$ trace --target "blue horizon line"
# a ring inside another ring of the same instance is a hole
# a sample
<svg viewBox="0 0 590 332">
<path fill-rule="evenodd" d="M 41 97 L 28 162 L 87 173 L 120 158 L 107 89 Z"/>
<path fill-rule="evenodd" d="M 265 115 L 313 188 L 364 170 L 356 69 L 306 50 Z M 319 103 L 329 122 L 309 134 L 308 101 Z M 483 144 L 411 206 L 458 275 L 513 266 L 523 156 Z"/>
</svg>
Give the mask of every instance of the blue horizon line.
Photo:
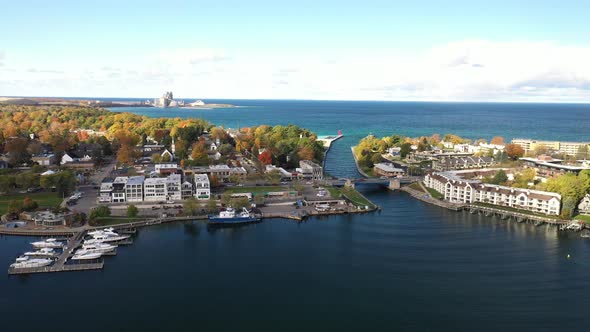
<svg viewBox="0 0 590 332">
<path fill-rule="evenodd" d="M 289 99 L 277 98 L 205 98 L 183 97 L 179 97 L 180 100 L 189 100 L 193 99 L 198 100 L 232 100 L 237 101 L 241 100 L 248 101 L 303 101 L 326 102 L 362 102 L 385 103 L 454 103 L 487 104 L 571 104 L 586 105 L 590 104 L 590 100 L 586 102 L 582 101 L 517 101 L 497 101 L 489 100 L 483 101 L 461 100 L 452 101 L 446 100 L 375 100 L 353 99 L 303 99 L 293 98 Z M 0 96 L 0 98 L 43 98 L 66 99 L 70 99 L 74 100 L 78 99 L 87 100 L 115 100 L 122 101 L 151 100 L 158 97 L 91 97 L 87 96 L 83 97 L 47 96 Z"/>
</svg>

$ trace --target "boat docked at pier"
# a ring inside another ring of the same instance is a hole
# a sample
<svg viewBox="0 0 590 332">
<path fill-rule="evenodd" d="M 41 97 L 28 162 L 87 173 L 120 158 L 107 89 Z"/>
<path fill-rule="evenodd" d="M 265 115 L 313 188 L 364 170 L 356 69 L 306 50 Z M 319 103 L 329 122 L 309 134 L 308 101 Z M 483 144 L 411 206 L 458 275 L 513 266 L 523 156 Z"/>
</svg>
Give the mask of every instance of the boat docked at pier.
<svg viewBox="0 0 590 332">
<path fill-rule="evenodd" d="M 24 252 L 24 256 L 35 257 L 57 257 L 57 252 L 52 248 L 42 248 L 36 251 L 28 252 Z"/>
<path fill-rule="evenodd" d="M 257 218 L 253 213 L 244 208 L 243 207 L 241 212 L 238 212 L 233 208 L 230 207 L 223 211 L 222 211 L 217 215 L 208 215 L 208 225 L 226 225 L 243 224 L 256 222 L 260 220 L 260 218 Z"/>
<path fill-rule="evenodd" d="M 11 268 L 19 269 L 20 268 L 33 268 L 42 267 L 50 265 L 50 264 L 54 261 L 48 258 L 31 258 L 27 256 L 23 256 L 16 259 L 16 262 L 10 265 Z"/>
<path fill-rule="evenodd" d="M 80 252 L 82 250 L 78 250 L 71 259 L 72 260 L 91 260 L 100 258 L 102 255 L 102 253 L 98 252 L 88 252 L 84 251 Z"/>
<path fill-rule="evenodd" d="M 127 235 L 121 235 L 117 233 L 111 231 L 107 232 L 101 231 L 100 232 L 91 234 L 92 238 L 84 241 L 84 244 L 92 244 L 108 242 L 115 242 L 125 240 L 129 238 L 131 236 Z"/>
<path fill-rule="evenodd" d="M 63 248 L 64 244 L 60 242 L 53 238 L 50 238 L 45 240 L 41 241 L 32 242 L 31 245 L 36 248 Z"/>
<path fill-rule="evenodd" d="M 81 250 L 85 250 L 89 252 L 98 252 L 105 253 L 113 251 L 118 246 L 112 244 L 104 243 L 96 242 L 98 243 L 92 243 L 86 244 L 88 243 L 83 243 L 82 247 L 78 252 Z"/>
<path fill-rule="evenodd" d="M 107 228 L 100 230 L 89 231 L 87 234 L 91 236 L 100 235 L 105 234 L 118 235 L 118 233 L 114 232 L 114 228 L 110 227 L 111 228 Z"/>
</svg>

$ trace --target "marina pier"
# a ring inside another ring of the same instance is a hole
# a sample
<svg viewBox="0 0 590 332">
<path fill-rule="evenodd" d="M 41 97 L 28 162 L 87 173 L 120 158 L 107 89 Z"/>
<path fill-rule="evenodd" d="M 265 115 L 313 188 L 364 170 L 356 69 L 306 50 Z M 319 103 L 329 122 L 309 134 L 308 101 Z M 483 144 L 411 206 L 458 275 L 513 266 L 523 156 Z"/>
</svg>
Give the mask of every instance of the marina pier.
<svg viewBox="0 0 590 332">
<path fill-rule="evenodd" d="M 19 268 L 9 267 L 8 274 L 11 275 L 58 272 L 81 271 L 102 269 L 104 266 L 104 260 L 101 258 L 95 260 L 91 260 L 87 262 L 79 262 L 68 260 L 74 255 L 74 251 L 81 246 L 88 231 L 81 231 L 76 233 L 67 240 L 62 252 L 53 263 L 49 266 L 25 268 Z M 112 242 L 112 244 L 119 245 L 129 245 L 134 242 L 130 239 L 126 239 L 120 241 Z M 127 228 L 120 231 L 121 234 L 135 234 L 135 229 L 129 229 Z M 116 256 L 116 249 L 110 252 L 102 254 L 102 256 Z"/>
</svg>

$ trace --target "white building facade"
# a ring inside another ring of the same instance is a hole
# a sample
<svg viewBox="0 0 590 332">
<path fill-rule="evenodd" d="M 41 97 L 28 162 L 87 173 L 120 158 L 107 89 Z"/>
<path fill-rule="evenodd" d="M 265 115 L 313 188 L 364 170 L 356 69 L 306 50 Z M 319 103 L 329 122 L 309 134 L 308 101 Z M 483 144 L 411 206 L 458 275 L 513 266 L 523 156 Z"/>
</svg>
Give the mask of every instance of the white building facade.
<svg viewBox="0 0 590 332">
<path fill-rule="evenodd" d="M 560 215 L 561 195 L 555 193 L 535 190 L 516 188 L 482 183 L 478 180 L 470 180 L 462 178 L 468 173 L 462 172 L 436 172 L 426 176 L 424 180 L 424 185 L 437 191 L 444 195 L 444 200 L 455 203 L 473 203 L 477 202 L 526 210 L 549 215 Z"/>
<path fill-rule="evenodd" d="M 194 180 L 195 184 L 194 188 L 195 188 L 194 196 L 199 200 L 206 200 L 210 199 L 210 182 L 208 176 L 205 174 L 195 174 Z"/>
</svg>

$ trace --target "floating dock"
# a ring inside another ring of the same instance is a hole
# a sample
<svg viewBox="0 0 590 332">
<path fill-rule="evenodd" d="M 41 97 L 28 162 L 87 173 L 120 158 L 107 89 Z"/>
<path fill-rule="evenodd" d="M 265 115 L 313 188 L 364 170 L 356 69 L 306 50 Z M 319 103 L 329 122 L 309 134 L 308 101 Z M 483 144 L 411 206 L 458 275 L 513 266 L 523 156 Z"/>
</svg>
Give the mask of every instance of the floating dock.
<svg viewBox="0 0 590 332">
<path fill-rule="evenodd" d="M 65 264 L 73 254 L 73 251 L 80 246 L 84 238 L 86 231 L 81 232 L 77 233 L 68 240 L 65 247 L 63 248 L 63 252 L 59 255 L 56 261 L 49 266 L 29 268 L 15 268 L 11 267 L 7 270 L 9 275 L 23 274 L 42 273 L 57 272 L 78 271 L 102 269 L 104 265 L 103 260 L 95 260 L 91 262 Z"/>
</svg>

